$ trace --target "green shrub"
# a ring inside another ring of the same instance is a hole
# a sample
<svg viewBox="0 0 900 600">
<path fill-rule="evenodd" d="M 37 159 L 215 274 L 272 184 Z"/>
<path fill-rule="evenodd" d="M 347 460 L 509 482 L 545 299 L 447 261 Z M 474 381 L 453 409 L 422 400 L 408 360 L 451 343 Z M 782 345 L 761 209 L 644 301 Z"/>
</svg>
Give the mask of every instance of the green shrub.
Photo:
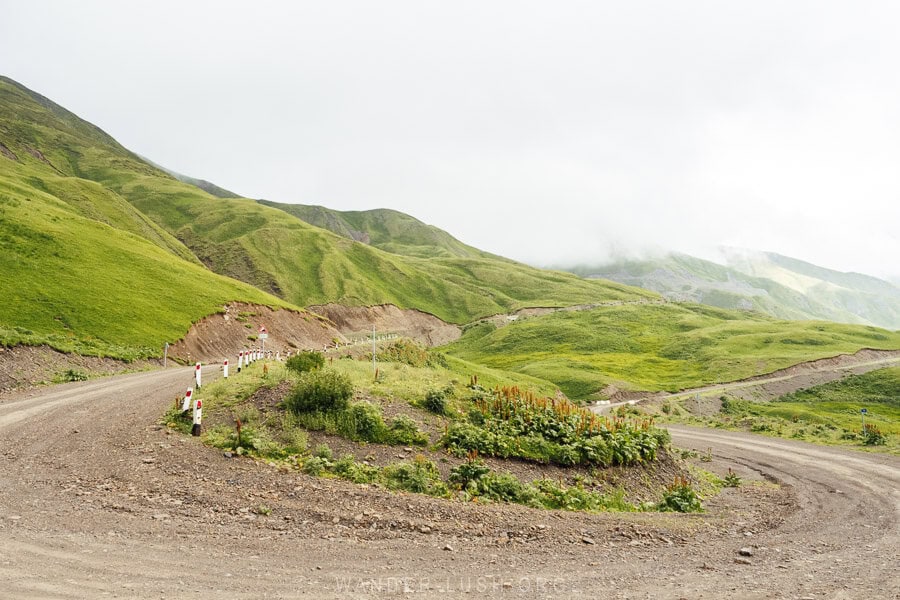
<svg viewBox="0 0 900 600">
<path fill-rule="evenodd" d="M 444 496 L 448 495 L 448 489 L 442 480 L 435 464 L 421 456 L 416 456 L 412 463 L 399 463 L 386 466 L 382 470 L 382 476 L 387 487 L 394 490 L 403 490 L 418 493 L 422 493 L 434 496 Z"/>
<path fill-rule="evenodd" d="M 427 445 L 429 440 L 427 435 L 418 429 L 418 425 L 413 419 L 406 415 L 399 415 L 393 419 L 391 424 L 389 434 L 391 442 L 397 444 L 422 445 Z"/>
<path fill-rule="evenodd" d="M 729 467 L 727 475 L 723 478 L 722 482 L 725 487 L 739 487 L 742 482 L 741 478 Z"/>
<path fill-rule="evenodd" d="M 497 473 L 491 472 L 478 479 L 476 484 L 478 495 L 495 501 L 515 503 L 533 506 L 541 506 L 540 493 L 532 486 L 523 483 L 510 473 Z"/>
<path fill-rule="evenodd" d="M 658 510 L 662 512 L 680 512 L 685 513 L 702 511 L 702 505 L 698 495 L 687 480 L 681 477 L 677 477 L 673 483 L 664 492 L 662 501 L 657 506 Z"/>
<path fill-rule="evenodd" d="M 468 460 L 452 469 L 448 478 L 449 482 L 457 485 L 461 489 L 473 491 L 477 490 L 476 484 L 481 478 L 489 473 L 490 469 L 482 460 L 478 460 L 473 453 Z"/>
<path fill-rule="evenodd" d="M 383 420 L 381 408 L 367 401 L 363 401 L 351 405 L 346 411 L 349 421 L 348 426 L 343 433 L 349 438 L 373 442 L 383 442 L 387 437 L 387 429 Z"/>
<path fill-rule="evenodd" d="M 82 371 L 74 369 L 68 369 L 59 376 L 59 379 L 63 382 L 71 382 L 84 381 L 88 380 L 88 375 Z"/>
<path fill-rule="evenodd" d="M 380 471 L 377 467 L 361 463 L 355 461 L 354 455 L 346 455 L 333 464 L 332 470 L 335 474 L 342 478 L 350 481 L 354 483 L 371 483 L 377 480 Z"/>
<path fill-rule="evenodd" d="M 426 393 L 422 406 L 427 410 L 438 415 L 448 415 L 449 407 L 445 393 L 443 390 L 431 390 Z"/>
<path fill-rule="evenodd" d="M 562 486 L 549 479 L 534 481 L 535 486 L 541 494 L 541 503 L 548 508 L 567 510 L 594 511 L 607 509 L 604 495 L 589 491 L 577 486 L 568 487 Z"/>
<path fill-rule="evenodd" d="M 329 461 L 333 458 L 333 454 L 331 448 L 326 444 L 322 443 L 317 446 L 314 452 L 314 457 L 320 458 Z"/>
<path fill-rule="evenodd" d="M 877 445 L 885 445 L 887 441 L 885 434 L 880 431 L 877 426 L 870 424 L 866 424 L 864 429 L 861 433 L 860 436 L 864 445 L 868 445 L 872 446 Z"/>
<path fill-rule="evenodd" d="M 308 435 L 306 431 L 300 427 L 297 417 L 292 413 L 285 413 L 282 417 L 280 431 L 278 435 L 279 440 L 284 446 L 284 450 L 288 455 L 297 454 L 304 454 L 308 448 Z"/>
<path fill-rule="evenodd" d="M 325 458 L 314 456 L 306 460 L 303 465 L 303 472 L 310 475 L 318 476 L 322 474 L 327 470 L 329 463 Z"/>
<path fill-rule="evenodd" d="M 429 363 L 429 354 L 427 350 L 412 340 L 406 339 L 400 339 L 384 346 L 380 349 L 377 355 L 378 360 L 384 362 L 397 362 L 409 365 L 415 367 L 426 367 Z"/>
<path fill-rule="evenodd" d="M 298 374 L 316 370 L 323 368 L 325 363 L 324 357 L 321 353 L 313 351 L 302 351 L 288 358 L 285 363 L 286 368 Z"/>
<path fill-rule="evenodd" d="M 285 399 L 284 403 L 287 409 L 297 413 L 304 413 L 318 411 L 328 412 L 346 409 L 353 394 L 353 388 L 351 380 L 347 376 L 331 370 L 317 370 L 302 374 L 297 384 Z"/>
</svg>

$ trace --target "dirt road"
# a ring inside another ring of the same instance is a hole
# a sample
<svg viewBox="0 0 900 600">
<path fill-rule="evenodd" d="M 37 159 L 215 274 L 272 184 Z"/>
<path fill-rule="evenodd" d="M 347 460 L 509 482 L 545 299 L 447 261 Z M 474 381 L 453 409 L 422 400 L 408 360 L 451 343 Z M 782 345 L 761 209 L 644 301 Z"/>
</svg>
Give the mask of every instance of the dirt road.
<svg viewBox="0 0 900 600">
<path fill-rule="evenodd" d="M 160 414 L 192 381 L 192 368 L 114 377 L 0 397 L 0 596 L 12 598 L 371 598 L 693 598 L 897 598 L 900 593 L 900 461 L 896 457 L 859 453 L 717 431 L 672 428 L 676 445 L 712 451 L 715 460 L 701 465 L 719 472 L 734 467 L 749 483 L 708 500 L 705 515 L 616 514 L 590 515 L 433 499 L 289 473 L 249 460 L 230 459 L 190 438 L 170 433 L 156 424 Z M 206 382 L 216 375 L 211 367 L 203 373 Z"/>
</svg>

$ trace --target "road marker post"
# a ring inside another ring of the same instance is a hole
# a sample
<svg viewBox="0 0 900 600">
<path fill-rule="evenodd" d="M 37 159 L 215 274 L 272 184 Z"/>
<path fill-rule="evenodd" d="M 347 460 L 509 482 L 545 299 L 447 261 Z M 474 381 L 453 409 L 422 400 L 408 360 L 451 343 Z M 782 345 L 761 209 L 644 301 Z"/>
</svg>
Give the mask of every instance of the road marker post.
<svg viewBox="0 0 900 600">
<path fill-rule="evenodd" d="M 244 354 L 243 351 L 239 351 L 238 358 L 237 372 L 240 373 L 242 369 L 243 363 Z"/>
<path fill-rule="evenodd" d="M 182 402 L 182 408 L 181 406 L 182 413 L 186 413 L 191 405 L 191 401 L 193 392 L 193 388 L 188 388 L 186 392 L 185 396 Z"/>
<path fill-rule="evenodd" d="M 194 404 L 193 413 L 193 423 L 192 428 L 191 435 L 196 437 L 201 435 L 201 430 L 202 401 L 198 398 Z"/>
<path fill-rule="evenodd" d="M 228 359 L 225 359 L 223 365 L 223 378 L 227 380 L 229 373 L 229 368 Z"/>
<path fill-rule="evenodd" d="M 862 433 L 864 434 L 866 433 L 865 418 L 865 417 L 867 413 L 867 408 L 861 408 L 860 411 L 862 422 Z"/>
<path fill-rule="evenodd" d="M 199 389 L 201 386 L 201 362 L 197 361 L 195 368 L 195 372 L 196 386 Z"/>
</svg>

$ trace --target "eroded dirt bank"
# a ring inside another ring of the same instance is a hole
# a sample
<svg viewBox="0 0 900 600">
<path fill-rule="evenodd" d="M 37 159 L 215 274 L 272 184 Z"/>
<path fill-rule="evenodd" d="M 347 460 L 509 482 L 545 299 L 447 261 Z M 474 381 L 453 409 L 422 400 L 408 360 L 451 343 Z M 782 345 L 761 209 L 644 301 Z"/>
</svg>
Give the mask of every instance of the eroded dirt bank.
<svg viewBox="0 0 900 600">
<path fill-rule="evenodd" d="M 328 318 L 343 335 L 353 338 L 364 337 L 371 334 L 373 323 L 378 333 L 392 333 L 413 339 L 427 346 L 436 346 L 449 343 L 459 338 L 462 330 L 457 326 L 447 323 L 433 315 L 413 309 L 401 309 L 393 305 L 379 305 L 367 307 L 348 307 L 336 304 L 327 304 L 307 307 L 312 311 Z"/>
<path fill-rule="evenodd" d="M 280 352 L 313 349 L 320 350 L 336 341 L 346 341 L 343 335 L 325 318 L 309 312 L 300 312 L 284 309 L 277 310 L 264 306 L 239 303 L 232 303 L 227 306 L 225 312 L 208 316 L 193 325 L 184 338 L 169 348 L 170 355 L 188 363 L 196 361 L 211 362 L 221 362 L 225 357 L 233 360 L 238 350 L 260 347 L 261 342 L 258 338 L 261 326 L 266 328 L 268 337 L 265 341 L 265 349 Z"/>
</svg>

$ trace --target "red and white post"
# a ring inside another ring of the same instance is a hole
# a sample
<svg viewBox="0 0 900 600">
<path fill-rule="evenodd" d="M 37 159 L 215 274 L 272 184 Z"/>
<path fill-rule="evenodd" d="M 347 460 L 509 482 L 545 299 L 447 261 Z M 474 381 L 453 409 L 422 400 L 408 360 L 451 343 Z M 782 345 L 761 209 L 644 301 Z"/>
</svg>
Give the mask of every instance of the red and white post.
<svg viewBox="0 0 900 600">
<path fill-rule="evenodd" d="M 239 351 L 238 359 L 237 372 L 240 373 L 242 369 L 243 364 L 242 366 L 244 356 L 244 352 L 243 351 Z"/>
<path fill-rule="evenodd" d="M 188 388 L 182 403 L 182 413 L 186 413 L 191 406 L 192 395 L 193 393 L 193 388 Z"/>
<path fill-rule="evenodd" d="M 193 423 L 191 432 L 192 436 L 200 436 L 201 432 L 202 401 L 198 398 L 194 404 L 193 413 Z"/>
<path fill-rule="evenodd" d="M 223 378 L 227 379 L 229 374 L 229 368 L 228 359 L 225 359 L 223 365 Z"/>
<path fill-rule="evenodd" d="M 195 368 L 195 372 L 196 386 L 199 389 L 201 386 L 201 362 L 197 361 Z"/>
</svg>

